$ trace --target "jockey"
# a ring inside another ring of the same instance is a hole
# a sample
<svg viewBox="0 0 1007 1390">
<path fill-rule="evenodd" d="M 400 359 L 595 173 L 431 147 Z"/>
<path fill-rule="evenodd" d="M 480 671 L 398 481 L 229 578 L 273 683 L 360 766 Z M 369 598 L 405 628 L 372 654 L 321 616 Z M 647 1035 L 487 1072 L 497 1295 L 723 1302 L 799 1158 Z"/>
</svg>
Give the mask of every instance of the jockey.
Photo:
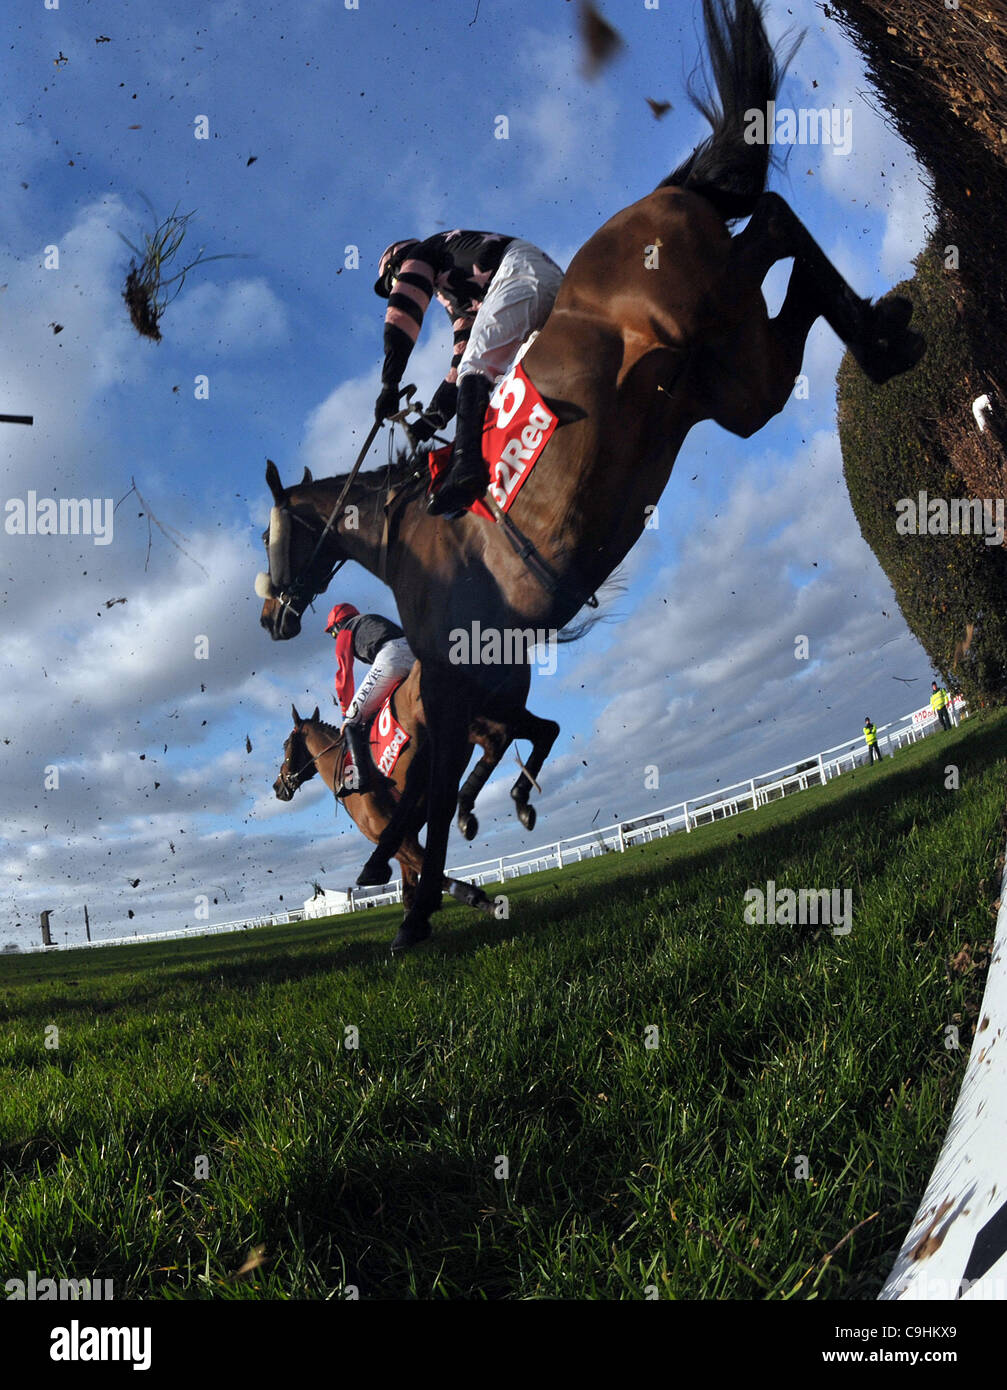
<svg viewBox="0 0 1007 1390">
<path fill-rule="evenodd" d="M 454 449 L 445 481 L 428 502 L 429 513 L 454 518 L 485 492 L 489 479 L 482 453 L 482 427 L 493 384 L 508 368 L 522 342 L 548 318 L 562 279 L 562 271 L 546 254 L 527 241 L 505 235 L 456 229 L 423 239 L 395 241 L 381 256 L 375 293 L 389 301 L 385 317 L 382 388 L 374 410 L 379 423 L 398 410 L 399 384 L 432 296 L 444 304 L 453 325 L 454 347 L 450 368 L 425 412 L 409 430 L 419 442 L 427 440 L 458 412 Z"/>
<path fill-rule="evenodd" d="M 366 731 L 367 723 L 377 712 L 392 688 L 410 672 L 415 659 L 401 628 L 378 614 L 361 615 L 353 605 L 345 603 L 332 607 L 325 628 L 336 640 L 337 670 L 335 684 L 338 701 L 344 715 L 342 730 L 357 774 L 353 785 L 344 784 L 335 794 L 339 799 L 355 792 L 367 792 L 371 785 L 371 760 Z M 354 694 L 353 658 L 370 664 L 370 668 Z"/>
</svg>

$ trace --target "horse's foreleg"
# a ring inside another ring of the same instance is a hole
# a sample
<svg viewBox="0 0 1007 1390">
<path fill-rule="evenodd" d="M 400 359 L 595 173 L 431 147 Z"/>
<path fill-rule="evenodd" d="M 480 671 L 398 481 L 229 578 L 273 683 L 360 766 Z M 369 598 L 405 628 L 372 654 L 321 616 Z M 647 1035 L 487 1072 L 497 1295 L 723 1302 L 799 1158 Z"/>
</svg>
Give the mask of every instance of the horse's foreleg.
<svg viewBox="0 0 1007 1390">
<path fill-rule="evenodd" d="M 517 814 L 523 826 L 529 831 L 534 828 L 536 821 L 536 810 L 529 800 L 532 787 L 560 731 L 560 726 L 554 721 L 540 718 L 525 710 L 522 715 L 513 725 L 511 731 L 514 738 L 528 739 L 533 743 L 532 751 L 519 777 L 511 789 L 511 796 L 515 803 Z"/>
<path fill-rule="evenodd" d="M 427 749 L 423 749 L 410 765 L 403 791 L 376 843 L 376 847 L 356 880 L 359 886 L 375 886 L 387 883 L 391 875 L 391 861 L 407 837 L 415 834 L 418 809 L 425 790 Z"/>
<path fill-rule="evenodd" d="M 419 873 L 417 869 L 400 859 L 400 865 L 402 881 L 402 898 L 405 915 L 411 910 L 415 902 Z"/>
<path fill-rule="evenodd" d="M 454 671 L 448 680 L 431 665 L 424 663 L 421 689 L 429 736 L 430 762 L 427 798 L 427 839 L 421 876 L 416 901 L 392 944 L 393 953 L 403 952 L 431 935 L 429 917 L 440 905 L 450 826 L 457 800 L 460 780 L 470 754 L 469 731 L 472 709 L 472 693 L 458 681 Z"/>
</svg>

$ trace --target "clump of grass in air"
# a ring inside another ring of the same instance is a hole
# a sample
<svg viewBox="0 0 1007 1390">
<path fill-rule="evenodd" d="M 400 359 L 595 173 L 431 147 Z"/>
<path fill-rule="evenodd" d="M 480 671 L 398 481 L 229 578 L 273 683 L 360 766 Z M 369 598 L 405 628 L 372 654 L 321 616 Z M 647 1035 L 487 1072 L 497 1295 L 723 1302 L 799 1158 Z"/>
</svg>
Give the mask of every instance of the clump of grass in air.
<svg viewBox="0 0 1007 1390">
<path fill-rule="evenodd" d="M 205 256 L 201 247 L 194 259 L 173 274 L 166 275 L 181 247 L 194 212 L 179 215 L 177 205 L 172 213 L 157 223 L 152 233 L 145 234 L 143 251 L 123 236 L 122 238 L 141 262 L 131 261 L 122 296 L 128 306 L 131 322 L 140 335 L 156 341 L 161 341 L 159 322 L 167 306 L 180 292 L 186 276 L 195 266 L 219 259 L 232 258 L 226 255 Z M 162 293 L 172 285 L 176 286 L 173 294 L 165 298 Z M 157 215 L 148 201 L 153 217 Z"/>
</svg>

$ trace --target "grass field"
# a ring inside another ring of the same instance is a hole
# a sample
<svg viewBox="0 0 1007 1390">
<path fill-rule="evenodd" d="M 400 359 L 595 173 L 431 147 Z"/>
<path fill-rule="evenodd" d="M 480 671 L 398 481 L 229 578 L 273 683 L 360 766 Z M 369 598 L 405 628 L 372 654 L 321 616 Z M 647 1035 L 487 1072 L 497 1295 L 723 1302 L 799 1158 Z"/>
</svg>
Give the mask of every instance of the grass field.
<svg viewBox="0 0 1007 1390">
<path fill-rule="evenodd" d="M 387 957 L 399 909 L 215 938 L 0 960 L 0 1280 L 27 1275 L 112 1278 L 117 1298 L 324 1298 L 355 1285 L 362 1298 L 647 1298 L 851 1298 L 873 1298 L 887 1274 L 937 1155 L 966 1061 L 982 974 L 954 956 L 992 938 L 1007 766 L 1007 715 L 998 712 L 799 796 L 673 839 L 507 884 L 510 920 L 493 922 L 455 905 L 437 917 L 434 942 L 403 961 Z M 766 886 L 853 889 L 853 932 L 744 922 L 744 892 Z M 962 1050 L 946 1051 L 944 1028 L 958 1020 Z M 238 1275 L 251 1250 L 265 1246 L 264 1262 Z M 960 768 L 960 790 L 945 789 L 946 765 Z M 46 1026 L 56 1024 L 58 1048 L 45 1047 Z"/>
</svg>

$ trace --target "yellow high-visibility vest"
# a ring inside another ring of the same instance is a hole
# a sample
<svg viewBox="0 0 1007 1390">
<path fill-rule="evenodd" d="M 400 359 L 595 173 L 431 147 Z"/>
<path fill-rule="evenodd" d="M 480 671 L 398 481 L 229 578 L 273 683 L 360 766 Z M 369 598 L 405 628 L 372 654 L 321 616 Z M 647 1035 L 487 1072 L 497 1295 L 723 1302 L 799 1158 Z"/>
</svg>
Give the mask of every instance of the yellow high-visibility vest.
<svg viewBox="0 0 1007 1390">
<path fill-rule="evenodd" d="M 948 702 L 946 690 L 940 689 L 933 693 L 930 700 L 931 708 L 936 711 L 944 707 Z"/>
<path fill-rule="evenodd" d="M 872 723 L 864 726 L 864 736 L 868 747 L 876 745 L 877 741 L 877 733 L 876 726 Z"/>
</svg>

